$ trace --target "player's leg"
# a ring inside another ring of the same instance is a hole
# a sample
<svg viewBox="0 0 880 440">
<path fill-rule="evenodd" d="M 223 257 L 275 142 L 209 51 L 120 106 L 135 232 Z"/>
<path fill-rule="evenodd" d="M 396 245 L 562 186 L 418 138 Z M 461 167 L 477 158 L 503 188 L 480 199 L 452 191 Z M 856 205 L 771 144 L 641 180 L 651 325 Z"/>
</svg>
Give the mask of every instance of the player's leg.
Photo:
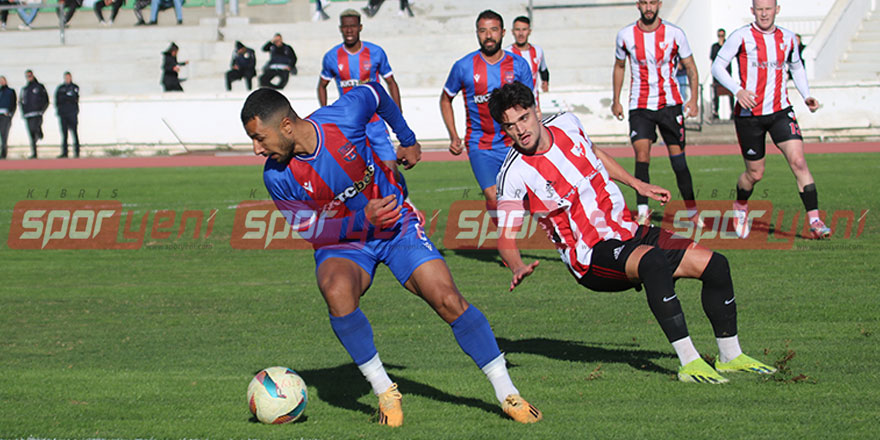
<svg viewBox="0 0 880 440">
<path fill-rule="evenodd" d="M 469 150 L 469 158 L 471 167 L 480 187 L 486 203 L 487 210 L 494 211 L 497 207 L 497 193 L 496 180 L 509 151 L 508 149 L 479 150 L 475 146 Z M 493 221 L 497 220 L 493 216 Z"/>
<path fill-rule="evenodd" d="M 383 366 L 374 343 L 372 328 L 368 319 L 358 307 L 361 295 L 369 288 L 375 263 L 367 254 L 357 250 L 331 251 L 322 248 L 315 253 L 317 282 L 328 308 L 331 327 L 337 337 L 372 387 L 374 394 L 379 395 L 380 423 L 399 427 L 404 419 L 400 405 L 401 396 L 396 386 L 391 380 Z"/>
<path fill-rule="evenodd" d="M 792 109 L 775 114 L 774 126 L 770 129 L 771 137 L 786 159 L 795 177 L 800 197 L 804 205 L 813 238 L 821 239 L 830 237 L 832 232 L 819 217 L 818 208 L 818 197 L 815 183 L 807 165 L 804 153 L 803 139 Z"/>
<path fill-rule="evenodd" d="M 748 201 L 751 196 L 755 186 L 763 177 L 765 166 L 766 137 L 767 131 L 765 124 L 767 117 L 737 117 L 735 119 L 736 132 L 744 162 L 745 170 L 738 178 L 736 186 L 736 199 L 733 206 L 735 211 L 734 222 L 735 233 L 741 238 L 747 238 L 750 232 L 750 224 L 748 218 Z"/>
<path fill-rule="evenodd" d="M 748 356 L 743 353 L 738 339 L 737 314 L 733 284 L 728 259 L 723 255 L 695 243 L 689 246 L 674 274 L 674 278 L 693 278 L 702 280 L 701 300 L 703 309 L 712 326 L 719 350 L 719 356 L 715 363 L 716 370 L 723 372 L 747 371 L 765 374 L 774 373 L 775 369 Z"/>
<path fill-rule="evenodd" d="M 676 178 L 677 186 L 689 212 L 689 217 L 695 217 L 697 213 L 692 178 L 687 163 L 685 155 L 686 137 L 685 133 L 684 118 L 680 104 L 662 109 L 658 115 L 658 129 L 667 146 L 670 162 Z"/>
<path fill-rule="evenodd" d="M 442 319 L 449 324 L 456 340 L 461 348 L 487 376 L 504 411 L 513 419 L 525 423 L 536 422 L 541 419 L 541 413 L 522 398 L 510 379 L 504 358 L 498 347 L 494 334 L 487 319 L 477 307 L 468 303 L 460 293 L 445 262 L 440 254 L 425 234 L 420 223 L 414 220 L 404 223 L 404 229 L 393 241 L 385 244 L 382 259 L 403 286 L 426 301 Z"/>
<path fill-rule="evenodd" d="M 657 113 L 647 110 L 633 110 L 629 112 L 630 137 L 635 155 L 635 166 L 633 175 L 640 180 L 649 183 L 650 181 L 649 173 L 650 153 L 651 145 L 657 140 L 656 127 L 656 123 L 652 118 L 652 114 Z M 650 211 L 647 197 L 637 193 L 636 197 L 637 207 L 637 211 L 636 222 L 643 225 L 650 225 Z"/>
</svg>

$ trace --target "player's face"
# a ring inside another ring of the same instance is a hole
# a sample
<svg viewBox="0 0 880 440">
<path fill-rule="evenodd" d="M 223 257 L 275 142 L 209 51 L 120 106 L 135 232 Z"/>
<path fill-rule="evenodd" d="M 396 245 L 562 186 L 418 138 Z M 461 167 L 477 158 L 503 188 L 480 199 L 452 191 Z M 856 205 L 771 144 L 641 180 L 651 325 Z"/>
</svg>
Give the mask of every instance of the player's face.
<svg viewBox="0 0 880 440">
<path fill-rule="evenodd" d="M 776 0 L 753 0 L 753 6 L 751 10 L 754 16 L 758 28 L 762 30 L 770 30 L 775 24 L 775 18 L 780 9 Z"/>
<path fill-rule="evenodd" d="M 637 6 L 641 14 L 641 21 L 647 25 L 653 24 L 657 17 L 661 6 L 662 6 L 662 2 L 657 0 L 637 0 Z"/>
<path fill-rule="evenodd" d="M 513 28 L 513 32 L 515 39 L 516 44 L 521 45 L 521 46 L 527 44 L 529 37 L 531 33 L 530 25 L 523 22 L 515 22 Z"/>
<path fill-rule="evenodd" d="M 341 18 L 339 28 L 343 38 L 343 43 L 348 47 L 356 45 L 360 40 L 359 36 L 362 29 L 362 25 L 358 17 L 348 16 Z"/>
<path fill-rule="evenodd" d="M 245 129 L 248 135 L 252 139 L 254 154 L 269 157 L 282 164 L 287 164 L 293 156 L 294 142 L 289 124 L 292 124 L 288 118 L 280 118 L 280 122 L 274 123 L 271 121 L 263 121 L 259 117 L 255 117 L 245 124 Z"/>
<path fill-rule="evenodd" d="M 500 50 L 504 32 L 499 21 L 495 19 L 481 19 L 477 25 L 477 35 L 481 50 L 485 55 L 492 56 L 496 54 Z"/>
<path fill-rule="evenodd" d="M 541 140 L 542 128 L 540 121 L 540 117 L 535 106 L 528 108 L 523 108 L 517 105 L 508 109 L 504 113 L 504 120 L 500 125 L 505 133 L 513 140 L 516 148 L 522 152 L 528 154 L 536 152 Z"/>
</svg>

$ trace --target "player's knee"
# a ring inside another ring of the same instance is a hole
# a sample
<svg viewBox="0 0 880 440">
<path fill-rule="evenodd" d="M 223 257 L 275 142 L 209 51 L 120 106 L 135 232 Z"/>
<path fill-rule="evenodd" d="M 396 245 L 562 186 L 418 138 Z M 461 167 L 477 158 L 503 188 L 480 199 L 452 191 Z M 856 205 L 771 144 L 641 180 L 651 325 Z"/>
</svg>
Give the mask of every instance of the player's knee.
<svg viewBox="0 0 880 440">
<path fill-rule="evenodd" d="M 707 283 L 716 285 L 721 284 L 727 284 L 732 283 L 731 279 L 729 262 L 725 256 L 717 252 L 713 252 L 705 268 L 699 278 L 706 284 Z"/>
<path fill-rule="evenodd" d="M 438 315 L 446 321 L 451 322 L 463 314 L 467 310 L 468 304 L 467 302 L 459 292 L 453 288 L 454 289 L 443 289 L 446 290 L 439 300 L 432 303 L 432 305 Z"/>
<path fill-rule="evenodd" d="M 760 169 L 749 169 L 746 173 L 747 177 L 751 183 L 756 183 L 763 179 L 764 171 L 763 167 Z"/>
<path fill-rule="evenodd" d="M 800 174 L 804 173 L 808 171 L 806 160 L 804 157 L 793 158 L 790 163 L 790 167 L 795 174 Z"/>
</svg>

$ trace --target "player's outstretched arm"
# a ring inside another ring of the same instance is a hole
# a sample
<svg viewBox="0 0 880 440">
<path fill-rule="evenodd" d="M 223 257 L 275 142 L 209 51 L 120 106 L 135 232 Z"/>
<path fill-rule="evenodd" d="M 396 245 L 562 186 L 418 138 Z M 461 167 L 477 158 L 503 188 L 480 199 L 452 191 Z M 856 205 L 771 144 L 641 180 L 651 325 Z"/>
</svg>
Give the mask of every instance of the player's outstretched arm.
<svg viewBox="0 0 880 440">
<path fill-rule="evenodd" d="M 599 160 L 603 163 L 611 178 L 634 189 L 640 194 L 660 202 L 664 204 L 669 201 L 671 197 L 671 193 L 667 190 L 661 187 L 644 182 L 636 178 L 629 173 L 612 157 L 599 148 L 594 145 L 593 150 Z"/>
<path fill-rule="evenodd" d="M 508 291 L 513 291 L 524 279 L 533 273 L 535 269 L 539 264 L 537 260 L 528 265 L 523 262 L 515 241 L 516 232 L 511 227 L 504 227 L 500 232 L 498 242 L 498 247 L 499 253 L 506 266 L 512 271 L 512 280 Z"/>
</svg>

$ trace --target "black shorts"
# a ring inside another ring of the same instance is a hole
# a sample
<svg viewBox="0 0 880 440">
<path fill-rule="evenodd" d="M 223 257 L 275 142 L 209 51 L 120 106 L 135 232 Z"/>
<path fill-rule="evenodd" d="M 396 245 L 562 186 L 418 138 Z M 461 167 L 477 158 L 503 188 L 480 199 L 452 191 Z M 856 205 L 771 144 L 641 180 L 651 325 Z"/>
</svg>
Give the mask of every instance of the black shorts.
<svg viewBox="0 0 880 440">
<path fill-rule="evenodd" d="M 692 241 L 675 235 L 669 231 L 655 226 L 640 226 L 632 239 L 626 241 L 614 240 L 606 240 L 596 244 L 593 248 L 590 269 L 579 281 L 581 285 L 593 291 L 614 292 L 627 290 L 633 288 L 640 290 L 641 286 L 639 282 L 628 279 L 625 269 L 627 259 L 636 248 L 641 245 L 648 245 L 661 249 L 667 260 L 673 273 L 677 269 Z"/>
<path fill-rule="evenodd" d="M 634 142 L 641 139 L 650 139 L 652 143 L 657 142 L 657 129 L 659 128 L 660 134 L 667 145 L 679 145 L 683 150 L 685 147 L 685 136 L 684 117 L 682 111 L 682 105 L 674 105 L 676 106 L 665 107 L 656 111 L 644 109 L 639 109 L 631 110 L 629 114 L 630 133 L 631 141 Z"/>
<path fill-rule="evenodd" d="M 769 133 L 773 142 L 777 145 L 790 140 L 803 140 L 792 106 L 778 112 L 762 116 L 739 116 L 736 110 L 734 120 L 738 139 L 742 155 L 745 159 L 753 161 L 762 159 L 766 152 L 766 134 Z"/>
</svg>

